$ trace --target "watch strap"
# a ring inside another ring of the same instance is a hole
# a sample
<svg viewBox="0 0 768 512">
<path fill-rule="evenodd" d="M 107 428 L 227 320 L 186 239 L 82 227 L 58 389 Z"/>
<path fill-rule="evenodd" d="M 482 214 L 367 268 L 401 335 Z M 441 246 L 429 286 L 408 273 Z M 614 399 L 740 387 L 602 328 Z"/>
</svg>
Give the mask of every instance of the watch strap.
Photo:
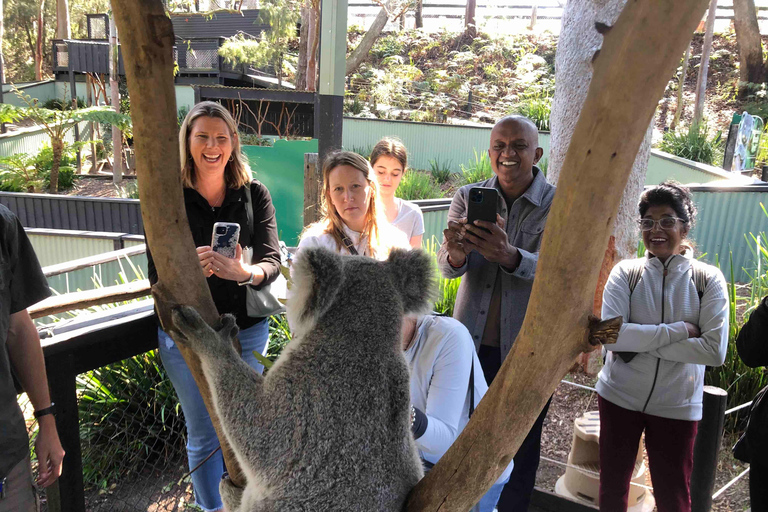
<svg viewBox="0 0 768 512">
<path fill-rule="evenodd" d="M 34 411 L 34 417 L 37 418 L 47 415 L 55 414 L 56 410 L 55 405 L 56 404 L 52 402 L 50 406 L 39 410 Z"/>
<path fill-rule="evenodd" d="M 238 282 L 239 287 L 240 286 L 244 286 L 252 284 L 254 280 L 254 274 L 255 273 L 251 272 L 250 277 L 246 280 L 242 282 Z"/>
</svg>

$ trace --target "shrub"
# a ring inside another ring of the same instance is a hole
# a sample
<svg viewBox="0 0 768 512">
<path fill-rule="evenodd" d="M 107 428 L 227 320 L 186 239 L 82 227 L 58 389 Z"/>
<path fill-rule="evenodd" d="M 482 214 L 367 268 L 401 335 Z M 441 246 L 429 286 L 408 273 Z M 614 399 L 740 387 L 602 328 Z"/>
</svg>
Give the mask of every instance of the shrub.
<svg viewBox="0 0 768 512">
<path fill-rule="evenodd" d="M 449 279 L 441 276 L 437 267 L 437 254 L 440 244 L 438 240 L 433 236 L 431 239 L 424 242 L 424 250 L 433 256 L 436 275 L 438 275 L 438 296 L 434 305 L 434 311 L 449 316 L 453 316 L 453 312 L 455 304 L 456 296 L 462 278 Z"/>
<path fill-rule="evenodd" d="M 42 108 L 53 110 L 58 110 L 62 111 L 67 110 L 72 110 L 72 104 L 71 100 L 67 99 L 51 98 L 46 101 L 42 104 Z M 78 97 L 76 100 L 78 109 L 88 107 L 83 99 Z"/>
<path fill-rule="evenodd" d="M 453 175 L 451 168 L 451 161 L 441 162 L 439 158 L 429 161 L 431 175 L 437 183 L 441 185 L 449 181 Z"/>
<path fill-rule="evenodd" d="M 470 161 L 468 165 L 461 165 L 461 186 L 479 182 L 489 179 L 493 176 L 490 159 L 486 152 L 479 153 L 474 149 L 474 161 Z"/>
<path fill-rule="evenodd" d="M 514 107 L 510 113 L 516 113 L 524 116 L 530 119 L 534 122 L 539 130 L 549 131 L 550 127 L 551 101 L 551 97 L 545 93 L 535 92 L 535 93 L 524 95 L 517 105 Z"/>
<path fill-rule="evenodd" d="M 431 174 L 415 170 L 411 170 L 405 173 L 396 191 L 396 196 L 406 200 L 417 200 L 439 198 L 442 194 L 440 187 L 434 180 Z"/>
<path fill-rule="evenodd" d="M 255 134 L 242 134 L 241 132 L 240 136 L 241 144 L 244 145 L 259 146 L 270 147 L 274 145 L 274 141 L 270 138 L 260 137 Z"/>
<path fill-rule="evenodd" d="M 51 170 L 53 161 L 53 153 L 50 146 L 45 145 L 36 155 L 31 156 L 25 153 L 21 153 L 6 157 L 0 157 L 0 189 L 4 191 L 21 192 L 39 192 L 49 187 Z M 81 142 L 71 145 L 65 145 L 60 164 L 59 173 L 58 190 L 61 191 L 73 188 L 75 179 L 75 152 L 77 148 L 82 146 L 86 142 Z"/>
<path fill-rule="evenodd" d="M 675 131 L 668 131 L 664 133 L 659 149 L 668 153 L 684 158 L 698 162 L 713 165 L 717 155 L 721 153 L 722 139 L 720 130 L 711 141 L 708 137 L 708 131 L 705 126 L 701 126 L 698 130 L 689 128 L 687 130 Z"/>
</svg>

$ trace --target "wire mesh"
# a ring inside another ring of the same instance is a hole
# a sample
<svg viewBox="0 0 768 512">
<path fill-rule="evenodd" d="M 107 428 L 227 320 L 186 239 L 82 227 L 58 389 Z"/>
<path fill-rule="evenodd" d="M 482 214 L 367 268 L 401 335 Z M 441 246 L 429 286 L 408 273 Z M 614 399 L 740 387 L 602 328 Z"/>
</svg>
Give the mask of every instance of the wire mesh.
<svg viewBox="0 0 768 512">
<path fill-rule="evenodd" d="M 175 391 L 162 366 L 157 351 L 151 351 L 78 375 L 76 379 L 86 508 L 87 512 L 126 511 L 186 511 L 194 501 L 189 477 L 181 480 L 188 471 L 185 447 L 186 434 L 182 412 Z M 32 407 L 25 395 L 20 395 L 20 402 L 26 418 L 32 418 Z M 36 434 L 36 422 L 28 421 L 30 447 L 34 455 L 34 441 Z M 40 491 L 44 510 L 48 510 L 44 491 Z"/>
<path fill-rule="evenodd" d="M 198 49 L 186 48 L 186 69 L 194 69 L 213 70 L 218 69 L 218 49 Z"/>
<path fill-rule="evenodd" d="M 109 23 L 107 15 L 98 14 L 94 15 L 87 15 L 88 38 L 91 40 L 105 40 L 109 39 Z"/>
</svg>

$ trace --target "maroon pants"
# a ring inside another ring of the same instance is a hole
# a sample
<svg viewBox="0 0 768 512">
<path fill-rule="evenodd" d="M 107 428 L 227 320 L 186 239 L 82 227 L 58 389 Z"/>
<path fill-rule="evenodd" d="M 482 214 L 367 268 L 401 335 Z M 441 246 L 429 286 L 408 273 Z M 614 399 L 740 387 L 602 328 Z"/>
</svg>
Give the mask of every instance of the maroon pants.
<svg viewBox="0 0 768 512">
<path fill-rule="evenodd" d="M 664 418 L 625 409 L 598 396 L 600 419 L 600 441 L 599 445 L 600 467 L 600 480 L 599 501 L 601 512 L 623 512 L 627 510 L 629 489 L 641 435 L 645 430 L 645 443 L 649 461 L 654 497 L 659 512 L 691 512 L 690 489 L 690 479 L 693 462 L 693 449 L 698 422 Z"/>
</svg>

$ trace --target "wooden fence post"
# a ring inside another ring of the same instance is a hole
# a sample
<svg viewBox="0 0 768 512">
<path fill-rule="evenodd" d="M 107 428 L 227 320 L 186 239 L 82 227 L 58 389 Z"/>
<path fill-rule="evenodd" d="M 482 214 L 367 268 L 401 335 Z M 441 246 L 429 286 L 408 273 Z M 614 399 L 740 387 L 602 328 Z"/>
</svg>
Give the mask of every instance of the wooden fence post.
<svg viewBox="0 0 768 512">
<path fill-rule="evenodd" d="M 727 391 L 713 386 L 704 386 L 703 407 L 702 419 L 699 423 L 694 448 L 693 467 L 691 477 L 691 498 L 692 512 L 707 512 L 711 510 L 717 465 L 718 455 L 723 434 L 724 416 L 727 400 Z"/>
<path fill-rule="evenodd" d="M 318 164 L 318 153 L 305 153 L 304 176 L 304 204 L 303 225 L 305 227 L 317 221 L 321 218 L 322 179 L 322 168 Z"/>
<path fill-rule="evenodd" d="M 64 358 L 60 357 L 55 360 L 47 360 L 46 365 L 51 398 L 57 407 L 56 424 L 61 444 L 66 453 L 63 460 L 62 473 L 55 483 L 47 489 L 48 507 L 49 512 L 85 512 L 84 485 L 82 459 L 79 430 L 79 422 L 78 405 L 76 391 L 76 377 L 73 357 L 70 353 Z"/>
</svg>

